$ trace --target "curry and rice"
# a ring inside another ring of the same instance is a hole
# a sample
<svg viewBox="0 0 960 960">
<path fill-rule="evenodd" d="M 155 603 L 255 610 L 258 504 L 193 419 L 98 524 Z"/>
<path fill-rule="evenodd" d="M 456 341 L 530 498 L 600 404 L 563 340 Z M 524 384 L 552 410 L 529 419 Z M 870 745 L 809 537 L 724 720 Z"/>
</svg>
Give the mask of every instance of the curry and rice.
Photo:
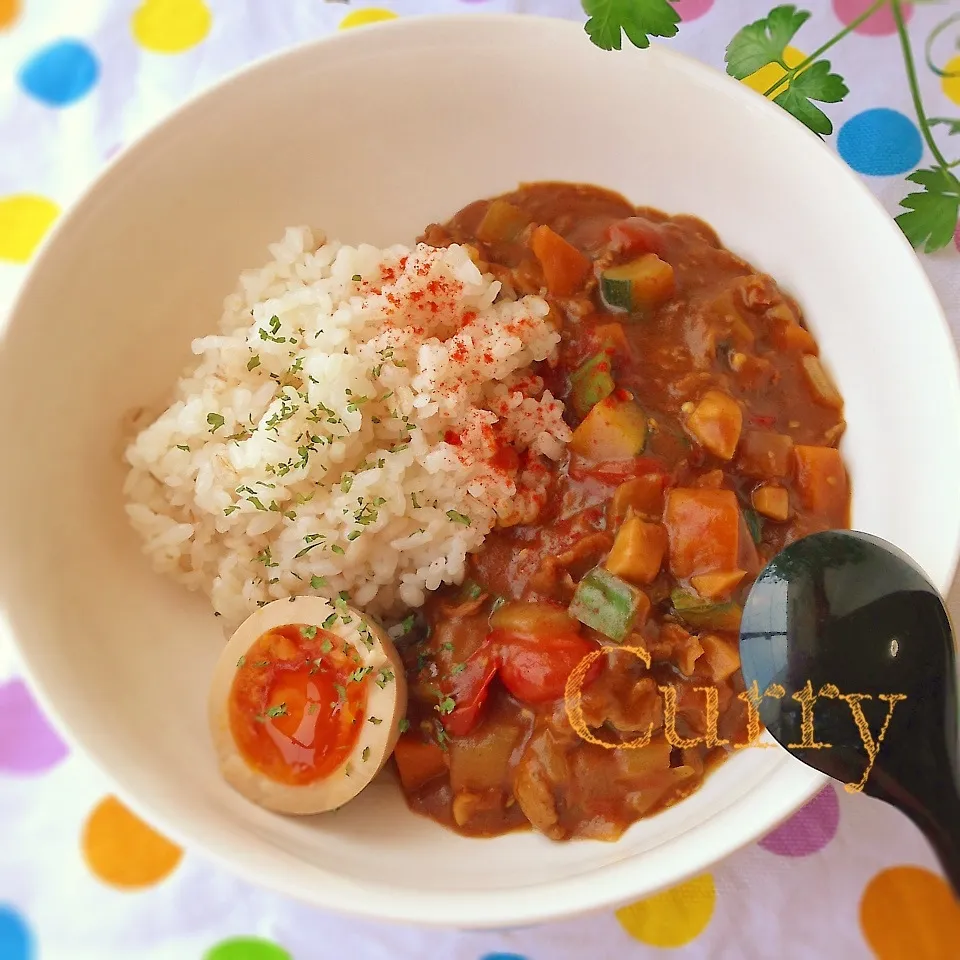
<svg viewBox="0 0 960 960">
<path fill-rule="evenodd" d="M 795 302 L 723 246 L 702 221 L 635 207 L 600 188 L 547 183 L 469 205 L 445 225 L 430 225 L 414 248 L 349 247 L 302 229 L 289 229 L 266 267 L 243 275 L 215 334 L 193 342 L 199 361 L 179 380 L 171 404 L 128 447 L 127 512 L 156 568 L 206 595 L 234 637 L 221 662 L 211 714 L 222 762 L 259 779 L 259 792 L 230 780 L 256 801 L 293 813 L 330 809 L 359 792 L 391 754 L 410 807 L 466 834 L 489 836 L 531 825 L 548 837 L 616 839 L 628 825 L 697 790 L 708 770 L 750 735 L 736 644 L 742 600 L 765 561 L 801 535 L 849 523 L 849 487 L 837 445 L 844 429 L 842 403 Z M 332 779 L 344 784 L 304 807 L 295 792 Z M 580 734 L 570 722 L 570 675 L 590 656 L 590 668 L 576 678 Z M 274 788 L 295 798 L 271 803 Z"/>
</svg>

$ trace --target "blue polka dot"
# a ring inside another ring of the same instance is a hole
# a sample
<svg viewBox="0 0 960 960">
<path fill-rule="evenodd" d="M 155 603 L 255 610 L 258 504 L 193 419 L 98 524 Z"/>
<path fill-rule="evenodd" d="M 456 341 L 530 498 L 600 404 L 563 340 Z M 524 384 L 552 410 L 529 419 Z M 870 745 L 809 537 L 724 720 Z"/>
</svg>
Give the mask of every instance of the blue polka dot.
<svg viewBox="0 0 960 960">
<path fill-rule="evenodd" d="M 0 905 L 0 960 L 30 960 L 34 956 L 33 939 L 24 919 L 11 907 L 4 905 Z"/>
<path fill-rule="evenodd" d="M 489 953 L 480 958 L 480 960 L 527 960 L 527 958 L 522 955 L 514 953 L 507 953 L 497 952 L 495 953 Z"/>
<path fill-rule="evenodd" d="M 887 176 L 905 173 L 916 167 L 922 158 L 922 143 L 920 133 L 915 124 L 904 114 L 888 108 L 875 108 L 861 112 L 845 122 L 838 133 L 837 148 L 842 158 L 859 173 L 876 176 Z"/>
<path fill-rule="evenodd" d="M 22 68 L 19 75 L 19 82 L 26 93 L 52 107 L 67 106 L 83 98 L 96 84 L 100 70 L 98 59 L 88 46 L 77 40 L 65 39 L 56 42 L 44 48 L 32 56 Z"/>
</svg>

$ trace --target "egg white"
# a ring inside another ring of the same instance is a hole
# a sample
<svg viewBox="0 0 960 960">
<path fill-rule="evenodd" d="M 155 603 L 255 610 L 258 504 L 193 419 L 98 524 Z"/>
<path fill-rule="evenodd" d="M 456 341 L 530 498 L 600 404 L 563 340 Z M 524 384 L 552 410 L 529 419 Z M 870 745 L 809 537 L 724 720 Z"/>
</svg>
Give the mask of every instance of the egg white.
<svg viewBox="0 0 960 960">
<path fill-rule="evenodd" d="M 221 773 L 231 786 L 254 803 L 278 813 L 301 815 L 317 814 L 338 808 L 357 796 L 374 778 L 392 754 L 400 733 L 399 727 L 407 706 L 407 689 L 403 665 L 394 644 L 380 625 L 349 607 L 340 604 L 336 607 L 323 597 L 296 597 L 272 602 L 257 610 L 237 629 L 224 648 L 213 673 L 208 704 L 208 718 Z M 241 755 L 230 731 L 228 705 L 230 692 L 238 668 L 237 663 L 263 634 L 272 629 L 291 624 L 320 625 L 335 613 L 338 620 L 327 630 L 355 648 L 364 666 L 371 667 L 365 716 L 357 742 L 348 758 L 326 777 L 310 784 L 292 785 L 277 782 L 250 766 Z M 387 668 L 395 677 L 381 687 L 375 681 L 381 670 Z M 371 647 L 364 643 L 358 628 L 366 628 Z M 367 721 L 371 715 L 383 721 L 378 726 Z M 341 618 L 344 613 L 350 621 L 346 626 Z M 363 755 L 365 749 L 370 750 L 365 761 Z"/>
</svg>

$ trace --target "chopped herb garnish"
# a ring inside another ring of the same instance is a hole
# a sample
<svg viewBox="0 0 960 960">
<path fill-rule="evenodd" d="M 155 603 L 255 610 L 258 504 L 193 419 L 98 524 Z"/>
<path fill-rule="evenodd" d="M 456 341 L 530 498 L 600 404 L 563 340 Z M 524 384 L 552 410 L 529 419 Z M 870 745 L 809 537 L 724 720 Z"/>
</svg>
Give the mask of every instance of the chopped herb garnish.
<svg viewBox="0 0 960 960">
<path fill-rule="evenodd" d="M 344 474 L 340 484 L 341 490 L 344 494 L 348 493 L 351 489 L 354 477 L 350 474 Z"/>
<path fill-rule="evenodd" d="M 398 729 L 400 733 L 404 733 L 408 731 L 410 726 L 408 719 L 404 717 L 399 720 L 398 725 Z"/>
<path fill-rule="evenodd" d="M 361 536 L 363 531 L 359 530 L 354 530 L 348 534 L 346 539 L 349 541 L 353 541 L 357 539 L 357 538 Z"/>
<path fill-rule="evenodd" d="M 231 505 L 224 509 L 224 516 L 229 516 L 240 508 L 236 505 Z"/>
<path fill-rule="evenodd" d="M 336 622 L 338 614 L 334 613 L 324 620 L 322 624 L 322 628 L 329 630 Z"/>
<path fill-rule="evenodd" d="M 351 279 L 355 282 L 359 282 L 362 278 L 360 274 L 354 274 Z"/>
<path fill-rule="evenodd" d="M 263 667 L 269 666 L 269 660 L 261 660 L 254 663 L 254 666 L 262 668 Z"/>
<path fill-rule="evenodd" d="M 471 522 L 470 518 L 452 509 L 447 511 L 446 510 L 446 515 L 450 521 L 464 525 L 470 526 Z"/>
<path fill-rule="evenodd" d="M 447 696 L 437 704 L 435 709 L 442 715 L 449 714 L 455 709 L 456 703 L 452 697 Z"/>
<path fill-rule="evenodd" d="M 274 718 L 287 715 L 287 706 L 285 702 L 281 703 L 269 708 L 266 712 L 266 717 Z"/>
<path fill-rule="evenodd" d="M 278 563 L 272 559 L 270 547 L 266 547 L 262 552 L 255 557 L 255 560 L 262 563 L 267 567 L 274 567 L 278 566 Z"/>
<path fill-rule="evenodd" d="M 310 580 L 310 584 L 313 589 L 319 589 L 326 586 L 326 582 L 325 578 L 321 576 L 313 575 Z"/>
<path fill-rule="evenodd" d="M 388 668 L 381 669 L 381 671 L 376 681 L 377 685 L 382 689 L 385 687 L 387 683 L 393 681 L 395 677 L 394 673 Z"/>
<path fill-rule="evenodd" d="M 379 725 L 383 722 L 381 719 L 375 716 L 369 716 L 367 721 L 374 725 Z"/>
<path fill-rule="evenodd" d="M 441 649 L 447 651 L 453 651 L 454 647 L 453 643 L 448 641 L 449 642 L 445 642 L 441 645 Z"/>
<path fill-rule="evenodd" d="M 318 540 L 302 548 L 295 556 L 295 559 L 302 557 L 316 547 L 321 546 L 322 542 Z"/>
<path fill-rule="evenodd" d="M 211 428 L 209 432 L 213 433 L 225 424 L 225 419 L 222 415 L 214 413 L 209 413 L 207 416 L 206 421 Z"/>
<path fill-rule="evenodd" d="M 319 708 L 319 703 L 315 701 L 312 701 L 308 703 L 306 711 L 308 715 L 315 715 Z"/>
<path fill-rule="evenodd" d="M 333 645 L 331 640 L 327 639 L 322 644 L 320 649 L 322 654 L 326 654 L 331 652 Z"/>
<path fill-rule="evenodd" d="M 414 627 L 416 620 L 415 614 L 410 614 L 402 620 L 400 624 L 401 630 L 401 636 L 409 633 Z"/>
<path fill-rule="evenodd" d="M 186 452 L 190 452 L 190 448 L 188 445 L 180 444 L 176 444 L 177 448 L 181 450 Z"/>
<path fill-rule="evenodd" d="M 461 662 L 454 665 L 451 671 L 451 675 L 454 676 L 458 675 L 464 671 L 466 664 Z"/>
<path fill-rule="evenodd" d="M 343 702 L 342 701 L 346 699 L 347 694 L 345 686 L 341 684 L 333 684 L 337 692 L 339 701 Z"/>
<path fill-rule="evenodd" d="M 314 625 L 305 625 L 300 628 L 301 635 L 308 639 L 313 639 L 316 635 L 319 629 Z"/>
<path fill-rule="evenodd" d="M 237 663 L 237 667 L 238 669 L 244 666 L 246 659 L 245 654 L 238 659 Z"/>
<path fill-rule="evenodd" d="M 251 371 L 257 367 L 260 366 L 261 362 L 259 355 L 255 355 L 250 358 L 247 364 L 247 370 Z"/>
<path fill-rule="evenodd" d="M 372 672 L 373 668 L 369 666 L 365 666 L 359 668 L 351 674 L 349 678 L 351 682 L 361 682 L 368 674 Z"/>
<path fill-rule="evenodd" d="M 369 759 L 370 753 L 370 747 L 368 746 L 363 749 L 361 754 L 361 758 L 365 763 Z"/>
<path fill-rule="evenodd" d="M 333 544 L 331 547 L 331 551 L 339 555 L 343 555 L 345 552 L 341 546 L 337 544 Z"/>
</svg>

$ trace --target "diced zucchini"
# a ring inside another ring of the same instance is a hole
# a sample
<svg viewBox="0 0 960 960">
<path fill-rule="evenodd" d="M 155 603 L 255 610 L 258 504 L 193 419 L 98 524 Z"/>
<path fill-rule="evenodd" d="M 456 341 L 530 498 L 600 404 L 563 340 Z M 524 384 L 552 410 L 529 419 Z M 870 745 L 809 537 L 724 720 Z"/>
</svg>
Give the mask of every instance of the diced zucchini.
<svg viewBox="0 0 960 960">
<path fill-rule="evenodd" d="M 600 352 L 587 360 L 571 375 L 571 387 L 570 402 L 575 413 L 582 418 L 588 414 L 595 404 L 612 394 L 616 387 L 611 372 L 611 359 L 607 352 Z"/>
<path fill-rule="evenodd" d="M 743 517 L 754 544 L 758 544 L 761 542 L 763 533 L 763 522 L 756 510 L 748 508 L 743 510 Z"/>
<path fill-rule="evenodd" d="M 673 267 L 652 253 L 647 253 L 631 262 L 606 269 L 601 275 L 601 295 L 608 306 L 629 312 L 650 310 L 669 299 L 675 291 L 675 281 Z"/>
<path fill-rule="evenodd" d="M 646 443 L 648 426 L 645 412 L 632 400 L 623 400 L 610 396 L 595 404 L 573 434 L 569 446 L 572 451 L 595 461 L 605 461 L 629 459 L 642 453 Z"/>
<path fill-rule="evenodd" d="M 601 567 L 597 567 L 584 576 L 578 585 L 569 608 L 569 615 L 614 641 L 620 642 L 627 637 L 642 610 L 649 607 L 649 602 L 643 592 Z"/>
<path fill-rule="evenodd" d="M 674 590 L 671 595 L 673 610 L 677 617 L 694 628 L 734 632 L 739 630 L 742 611 L 739 605 L 733 602 L 717 603 L 707 603 L 695 595 L 683 590 Z"/>
<path fill-rule="evenodd" d="M 501 199 L 497 199 L 490 204 L 477 228 L 476 237 L 485 243 L 506 242 L 514 240 L 530 221 L 529 217 L 519 208 Z"/>
</svg>

